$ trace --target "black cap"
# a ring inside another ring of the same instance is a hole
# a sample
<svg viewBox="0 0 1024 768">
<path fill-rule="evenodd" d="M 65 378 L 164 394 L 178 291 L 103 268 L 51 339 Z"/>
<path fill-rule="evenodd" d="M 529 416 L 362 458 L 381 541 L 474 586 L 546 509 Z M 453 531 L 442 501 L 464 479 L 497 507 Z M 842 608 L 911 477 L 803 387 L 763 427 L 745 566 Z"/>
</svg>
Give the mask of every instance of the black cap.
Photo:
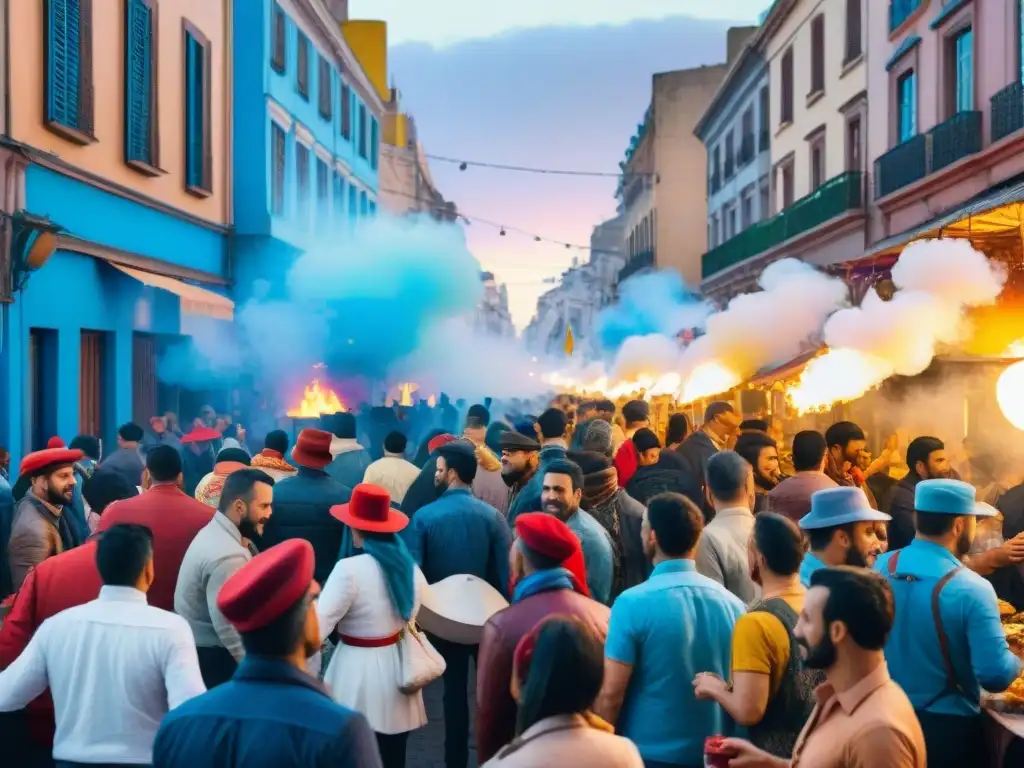
<svg viewBox="0 0 1024 768">
<path fill-rule="evenodd" d="M 540 445 L 538 441 L 526 435 L 514 430 L 510 430 L 502 433 L 499 439 L 499 445 L 502 450 L 523 451 L 540 451 Z"/>
</svg>

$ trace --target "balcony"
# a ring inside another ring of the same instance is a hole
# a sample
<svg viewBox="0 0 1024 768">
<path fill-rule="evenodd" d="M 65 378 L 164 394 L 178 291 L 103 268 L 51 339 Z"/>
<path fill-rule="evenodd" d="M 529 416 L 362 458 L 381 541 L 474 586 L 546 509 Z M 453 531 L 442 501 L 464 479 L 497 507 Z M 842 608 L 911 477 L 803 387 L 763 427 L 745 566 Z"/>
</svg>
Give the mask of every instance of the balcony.
<svg viewBox="0 0 1024 768">
<path fill-rule="evenodd" d="M 797 201 L 781 212 L 750 227 L 721 245 L 705 253 L 702 258 L 702 278 L 707 279 L 715 274 L 775 247 L 797 236 L 812 230 L 845 213 L 864 208 L 863 172 L 846 172 L 829 180 L 816 191 Z"/>
<path fill-rule="evenodd" d="M 994 143 L 1024 128 L 1024 85 L 1016 81 L 994 95 L 991 100 L 991 141 Z"/>
<path fill-rule="evenodd" d="M 654 250 L 647 250 L 638 253 L 631 257 L 623 268 L 619 271 L 619 283 L 623 282 L 628 278 L 645 269 L 654 267 Z"/>
<path fill-rule="evenodd" d="M 890 33 L 895 32 L 909 17 L 915 13 L 922 4 L 923 0 L 890 0 L 889 10 L 890 24 Z"/>
<path fill-rule="evenodd" d="M 980 152 L 982 148 L 982 113 L 978 111 L 963 111 L 936 126 L 927 135 L 918 135 L 899 145 L 877 159 L 875 165 L 876 187 L 876 198 L 881 198 L 918 181 L 971 155 Z"/>
<path fill-rule="evenodd" d="M 753 134 L 748 134 L 743 136 L 741 141 L 738 159 L 738 166 L 742 168 L 749 164 L 754 158 L 754 138 Z"/>
</svg>

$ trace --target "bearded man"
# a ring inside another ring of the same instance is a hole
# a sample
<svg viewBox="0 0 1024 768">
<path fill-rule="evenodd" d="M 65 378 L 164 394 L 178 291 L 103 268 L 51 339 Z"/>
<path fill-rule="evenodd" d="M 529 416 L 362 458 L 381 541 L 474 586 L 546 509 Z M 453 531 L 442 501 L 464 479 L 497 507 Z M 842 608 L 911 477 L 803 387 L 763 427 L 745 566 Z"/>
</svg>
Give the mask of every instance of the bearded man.
<svg viewBox="0 0 1024 768">
<path fill-rule="evenodd" d="M 800 570 L 800 579 L 805 588 L 809 587 L 812 574 L 823 568 L 847 565 L 866 569 L 873 567 L 877 557 L 885 550 L 878 534 L 879 523 L 887 522 L 891 517 L 872 508 L 861 489 L 849 486 L 824 489 L 811 494 L 811 511 L 799 520 L 799 525 L 808 535 L 811 549 L 804 557 Z"/>
<path fill-rule="evenodd" d="M 17 504 L 8 545 L 8 558 L 13 590 L 17 591 L 30 570 L 48 558 L 80 544 L 68 519 L 64 514 L 65 508 L 70 509 L 76 484 L 74 464 L 84 456 L 83 451 L 63 448 L 52 448 L 31 453 L 21 461 L 20 474 L 29 480 L 30 488 Z"/>
<path fill-rule="evenodd" d="M 910 543 L 915 534 L 914 511 L 914 496 L 916 485 L 923 480 L 949 478 L 953 476 L 950 461 L 943 442 L 936 437 L 922 436 L 914 439 L 908 446 L 907 455 L 908 474 L 890 490 L 881 508 L 893 517 L 888 533 L 890 549 L 901 549 Z"/>
<path fill-rule="evenodd" d="M 502 433 L 499 439 L 501 454 L 501 477 L 509 491 L 509 509 L 523 488 L 536 473 L 539 461 L 540 442 L 517 430 L 509 430 Z"/>
</svg>

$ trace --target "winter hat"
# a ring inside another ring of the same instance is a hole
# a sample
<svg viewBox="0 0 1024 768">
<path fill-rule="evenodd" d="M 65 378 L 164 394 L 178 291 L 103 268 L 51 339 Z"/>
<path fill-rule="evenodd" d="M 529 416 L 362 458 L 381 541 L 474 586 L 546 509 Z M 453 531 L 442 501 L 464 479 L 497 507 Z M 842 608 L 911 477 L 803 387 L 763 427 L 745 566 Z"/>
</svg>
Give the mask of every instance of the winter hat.
<svg viewBox="0 0 1024 768">
<path fill-rule="evenodd" d="M 586 451 L 592 451 L 607 455 L 611 454 L 613 446 L 613 436 L 612 427 L 609 423 L 599 419 L 595 419 L 587 422 L 587 429 L 582 441 L 582 449 Z"/>
</svg>

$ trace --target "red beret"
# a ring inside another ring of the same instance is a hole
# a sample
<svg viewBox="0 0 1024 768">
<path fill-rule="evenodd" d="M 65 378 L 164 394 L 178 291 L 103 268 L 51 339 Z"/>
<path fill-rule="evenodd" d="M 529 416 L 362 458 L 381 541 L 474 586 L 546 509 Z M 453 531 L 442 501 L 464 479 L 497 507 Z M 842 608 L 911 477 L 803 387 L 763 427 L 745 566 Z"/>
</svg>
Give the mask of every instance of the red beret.
<svg viewBox="0 0 1024 768">
<path fill-rule="evenodd" d="M 48 448 L 28 454 L 22 460 L 20 466 L 20 475 L 35 476 L 41 474 L 43 470 L 52 466 L 73 464 L 85 456 L 82 451 L 63 448 Z"/>
<path fill-rule="evenodd" d="M 282 615 L 306 594 L 313 580 L 315 559 L 312 546 L 305 539 L 289 539 L 257 555 L 228 579 L 222 587 L 217 599 L 218 608 L 238 632 L 249 632 L 266 626 Z"/>
<path fill-rule="evenodd" d="M 541 512 L 533 512 L 519 515 L 515 522 L 516 533 L 531 550 L 561 562 L 569 558 L 580 546 L 578 538 L 566 524 L 553 515 Z"/>
<path fill-rule="evenodd" d="M 455 441 L 457 439 L 455 436 L 446 433 L 435 437 L 428 442 L 428 451 L 432 453 L 441 447 Z"/>
<path fill-rule="evenodd" d="M 58 436 L 54 436 L 49 439 L 47 443 L 47 449 L 62 448 L 66 448 L 66 445 L 62 439 Z"/>
</svg>

